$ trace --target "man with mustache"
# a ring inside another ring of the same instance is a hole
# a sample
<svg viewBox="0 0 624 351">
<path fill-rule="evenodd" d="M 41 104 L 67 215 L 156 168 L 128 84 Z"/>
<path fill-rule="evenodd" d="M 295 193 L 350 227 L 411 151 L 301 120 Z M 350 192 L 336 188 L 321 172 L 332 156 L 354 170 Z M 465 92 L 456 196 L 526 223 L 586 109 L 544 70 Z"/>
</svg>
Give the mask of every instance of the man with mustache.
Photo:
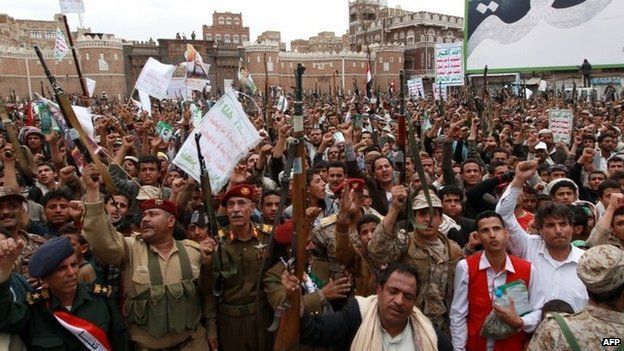
<svg viewBox="0 0 624 351">
<path fill-rule="evenodd" d="M 244 350 L 257 350 L 262 351 L 271 349 L 271 338 L 266 330 L 270 326 L 268 303 L 262 308 L 255 303 L 264 258 L 268 253 L 270 241 L 271 225 L 256 226 L 252 223 L 251 217 L 254 206 L 254 188 L 248 184 L 240 184 L 227 191 L 221 199 L 221 206 L 226 209 L 229 226 L 219 231 L 219 243 L 218 252 L 213 255 L 212 259 L 215 269 L 215 276 L 219 277 L 215 284 L 216 292 L 221 294 L 218 309 L 218 326 L 221 349 L 227 351 Z"/>
<path fill-rule="evenodd" d="M 420 287 L 416 299 L 416 305 L 432 322 L 435 327 L 448 335 L 449 329 L 449 314 L 453 293 L 453 280 L 456 264 L 462 257 L 461 247 L 441 233 L 439 229 L 442 222 L 442 204 L 439 198 L 431 191 L 430 196 L 433 209 L 430 209 L 424 193 L 420 192 L 414 198 L 411 208 L 414 214 L 416 228 L 413 232 L 405 233 L 405 230 L 399 230 L 396 223 L 399 213 L 405 209 L 405 202 L 407 198 L 407 189 L 402 185 L 392 187 L 392 203 L 385 218 L 377 228 L 368 246 L 369 255 L 377 265 L 381 265 L 396 262 L 406 263 L 415 266 Z"/>
<path fill-rule="evenodd" d="M 28 264 L 32 255 L 42 244 L 46 242 L 46 239 L 38 235 L 29 233 L 20 228 L 20 224 L 27 222 L 27 213 L 25 207 L 27 200 L 20 194 L 6 187 L 0 187 L 0 226 L 14 241 L 23 243 L 23 247 L 15 261 L 14 271 L 30 278 L 28 270 Z"/>
<path fill-rule="evenodd" d="M 338 312 L 319 315 L 314 315 L 305 309 L 304 304 L 300 305 L 301 309 L 300 340 L 302 344 L 319 347 L 332 347 L 338 350 L 366 351 L 381 350 L 399 350 L 448 351 L 453 349 L 449 341 L 416 306 L 417 297 L 420 289 L 418 274 L 413 266 L 402 263 L 393 263 L 380 273 L 375 296 L 349 298 L 344 308 Z M 288 295 L 299 294 L 301 284 L 295 275 L 285 270 L 282 275 L 282 284 Z"/>
<path fill-rule="evenodd" d="M 111 287 L 97 284 L 85 285 L 77 281 L 79 266 L 75 253 L 68 237 L 59 237 L 47 241 L 33 254 L 29 267 L 32 277 L 39 278 L 45 288 L 26 294 L 26 301 L 12 301 L 8 280 L 11 270 L 25 243 L 11 238 L 0 240 L 0 313 L 3 317 L 0 321 L 0 331 L 18 332 L 29 350 L 49 350 L 53 349 L 76 350 L 129 350 L 127 330 L 117 308 L 110 299 Z"/>
<path fill-rule="evenodd" d="M 182 351 L 199 350 L 216 349 L 217 345 L 214 305 L 210 292 L 210 284 L 206 276 L 209 259 L 208 254 L 214 249 L 214 243 L 207 240 L 201 244 L 188 240 L 177 241 L 172 237 L 176 222 L 177 210 L 175 204 L 169 200 L 153 199 L 144 201 L 141 206 L 143 214 L 139 234 L 125 237 L 114 229 L 104 209 L 104 204 L 100 197 L 97 170 L 92 164 L 83 168 L 82 180 L 86 188 L 83 234 L 89 242 L 92 252 L 102 263 L 116 266 L 121 270 L 125 292 L 123 310 L 129 326 L 130 337 L 139 350 L 174 349 Z"/>
<path fill-rule="evenodd" d="M 529 290 L 529 300 L 534 303 L 532 296 L 535 289 L 534 283 L 531 278 L 534 274 L 534 269 L 529 262 L 506 253 L 507 243 L 509 235 L 501 216 L 492 211 L 486 211 L 479 214 L 476 218 L 477 232 L 483 251 L 470 256 L 458 263 L 455 276 L 453 301 L 450 312 L 451 328 L 454 350 L 459 351 L 467 350 L 478 351 L 492 350 L 521 351 L 529 338 L 529 333 L 535 329 L 540 321 L 540 314 L 539 306 L 535 306 L 532 312 L 520 317 L 512 300 L 509 307 L 503 306 L 494 302 L 494 290 L 501 286 L 521 279 Z M 488 315 L 493 308 L 496 312 L 497 317 L 503 322 L 518 331 L 505 339 L 495 340 L 481 336 L 480 333 Z"/>
</svg>

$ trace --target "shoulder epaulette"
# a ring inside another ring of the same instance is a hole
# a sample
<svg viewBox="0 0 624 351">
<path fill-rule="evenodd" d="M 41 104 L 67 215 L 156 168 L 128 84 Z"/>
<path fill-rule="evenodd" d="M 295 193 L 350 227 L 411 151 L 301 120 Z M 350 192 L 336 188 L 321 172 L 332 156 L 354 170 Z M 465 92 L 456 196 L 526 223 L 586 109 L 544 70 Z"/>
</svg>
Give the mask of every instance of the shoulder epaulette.
<svg viewBox="0 0 624 351">
<path fill-rule="evenodd" d="M 271 233 L 273 229 L 273 226 L 268 224 L 263 224 L 259 226 L 259 228 L 262 232 L 267 233 Z"/>
<path fill-rule="evenodd" d="M 100 295 L 106 297 L 110 297 L 112 294 L 112 286 L 108 285 L 94 284 L 93 286 L 92 293 L 96 295 Z"/>
<path fill-rule="evenodd" d="M 26 301 L 28 305 L 34 305 L 38 303 L 43 301 L 47 301 L 49 298 L 49 293 L 47 289 L 43 289 L 35 292 L 27 292 L 26 297 Z"/>
<path fill-rule="evenodd" d="M 332 215 L 325 217 L 320 220 L 320 226 L 322 227 L 326 227 L 335 223 L 337 218 L 337 214 L 332 214 Z"/>
<path fill-rule="evenodd" d="M 227 236 L 228 230 L 226 229 L 219 229 L 218 233 L 218 237 L 221 238 L 223 238 Z"/>
</svg>

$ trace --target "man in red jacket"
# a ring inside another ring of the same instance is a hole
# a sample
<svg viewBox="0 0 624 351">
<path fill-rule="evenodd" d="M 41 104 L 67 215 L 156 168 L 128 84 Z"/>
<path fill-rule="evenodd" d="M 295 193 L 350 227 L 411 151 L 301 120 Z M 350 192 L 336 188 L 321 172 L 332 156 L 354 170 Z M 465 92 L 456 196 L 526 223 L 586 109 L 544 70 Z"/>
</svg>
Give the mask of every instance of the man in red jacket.
<svg viewBox="0 0 624 351">
<path fill-rule="evenodd" d="M 486 211 L 479 214 L 476 218 L 477 231 L 484 251 L 476 253 L 458 262 L 455 275 L 454 288 L 455 293 L 450 312 L 451 331 L 453 347 L 457 351 L 500 351 L 521 351 L 528 338 L 528 333 L 534 331 L 540 320 L 541 314 L 538 301 L 531 301 L 533 286 L 531 277 L 534 270 L 529 262 L 507 254 L 506 249 L 509 234 L 500 215 L 492 211 Z M 515 307 L 520 305 L 521 301 L 511 301 L 507 307 L 493 303 L 495 290 L 501 286 L 518 280 L 522 281 L 528 289 L 529 295 L 529 302 L 533 311 L 520 317 Z M 481 330 L 487 317 L 494 308 L 498 319 L 517 331 L 505 339 L 497 340 L 481 336 Z"/>
</svg>

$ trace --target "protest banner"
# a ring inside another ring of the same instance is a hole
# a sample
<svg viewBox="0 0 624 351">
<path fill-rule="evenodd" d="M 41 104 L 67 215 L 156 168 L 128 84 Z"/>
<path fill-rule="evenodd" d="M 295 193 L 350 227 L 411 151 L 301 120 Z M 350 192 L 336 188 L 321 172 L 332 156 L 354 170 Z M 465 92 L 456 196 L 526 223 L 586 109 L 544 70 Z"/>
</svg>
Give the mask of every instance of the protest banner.
<svg viewBox="0 0 624 351">
<path fill-rule="evenodd" d="M 228 180 L 237 163 L 254 147 L 261 141 L 261 137 L 245 113 L 238 99 L 235 91 L 230 91 L 223 96 L 204 116 L 193 133 L 201 133 L 200 145 L 207 167 L 210 171 L 210 183 L 214 194 L 218 193 Z M 200 167 L 197 154 L 197 148 L 193 134 L 191 134 L 184 142 L 173 161 L 175 165 L 199 182 L 200 178 Z"/>
<path fill-rule="evenodd" d="M 90 98 L 91 97 L 92 97 L 95 91 L 96 83 L 96 81 L 90 78 L 86 77 L 84 78 L 86 83 Z"/>
<path fill-rule="evenodd" d="M 435 44 L 435 63 L 436 75 L 435 84 L 438 85 L 440 84 L 448 86 L 460 86 L 464 85 L 464 76 L 462 52 L 463 49 L 461 42 L 451 43 Z"/>
<path fill-rule="evenodd" d="M 163 64 L 152 57 L 150 57 L 145 64 L 135 84 L 135 89 L 145 93 L 158 99 L 164 99 L 167 95 L 167 89 L 169 86 L 171 78 L 175 69 L 174 65 Z"/>
<path fill-rule="evenodd" d="M 417 77 L 411 79 L 407 81 L 408 91 L 410 97 L 413 98 L 413 97 L 418 98 L 423 98 L 425 97 L 424 88 L 422 77 Z"/>
<path fill-rule="evenodd" d="M 82 0 L 59 0 L 61 11 L 61 13 L 65 14 L 70 13 L 78 13 L 80 14 L 85 12 L 85 9 L 84 4 Z"/>
<path fill-rule="evenodd" d="M 139 90 L 138 92 L 140 104 L 140 107 L 142 110 L 147 112 L 150 117 L 151 115 L 151 103 L 150 96 L 146 93 L 142 91 Z"/>
<path fill-rule="evenodd" d="M 571 140 L 571 135 L 573 128 L 573 114 L 571 110 L 565 110 L 551 109 L 549 112 L 549 128 L 553 133 L 553 139 L 555 143 L 562 142 L 568 144 Z"/>
<path fill-rule="evenodd" d="M 198 91 L 203 91 L 205 88 L 209 89 L 209 85 L 210 83 L 208 73 L 211 65 L 204 64 L 202 57 L 191 44 L 187 44 L 187 49 L 184 54 L 186 61 L 185 65 L 186 71 L 186 79 L 185 84 L 190 89 Z"/>
<path fill-rule="evenodd" d="M 64 35 L 58 27 L 55 33 L 55 37 L 54 56 L 57 61 L 61 61 L 70 50 L 69 46 L 65 39 Z"/>
<path fill-rule="evenodd" d="M 184 99 L 189 95 L 187 91 L 186 81 L 185 83 L 186 78 L 182 77 L 175 77 L 170 79 L 169 85 L 166 92 L 166 99 Z"/>
</svg>

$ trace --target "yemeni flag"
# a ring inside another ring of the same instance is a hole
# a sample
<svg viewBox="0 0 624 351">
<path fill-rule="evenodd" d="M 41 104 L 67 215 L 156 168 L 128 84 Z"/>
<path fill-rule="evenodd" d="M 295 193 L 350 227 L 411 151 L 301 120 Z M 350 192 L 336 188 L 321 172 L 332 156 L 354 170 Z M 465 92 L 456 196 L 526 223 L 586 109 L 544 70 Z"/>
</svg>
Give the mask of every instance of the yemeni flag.
<svg viewBox="0 0 624 351">
<path fill-rule="evenodd" d="M 367 62 L 366 69 L 366 95 L 369 100 L 372 96 L 372 84 L 373 84 L 371 71 L 370 66 L 370 62 Z"/>
</svg>

